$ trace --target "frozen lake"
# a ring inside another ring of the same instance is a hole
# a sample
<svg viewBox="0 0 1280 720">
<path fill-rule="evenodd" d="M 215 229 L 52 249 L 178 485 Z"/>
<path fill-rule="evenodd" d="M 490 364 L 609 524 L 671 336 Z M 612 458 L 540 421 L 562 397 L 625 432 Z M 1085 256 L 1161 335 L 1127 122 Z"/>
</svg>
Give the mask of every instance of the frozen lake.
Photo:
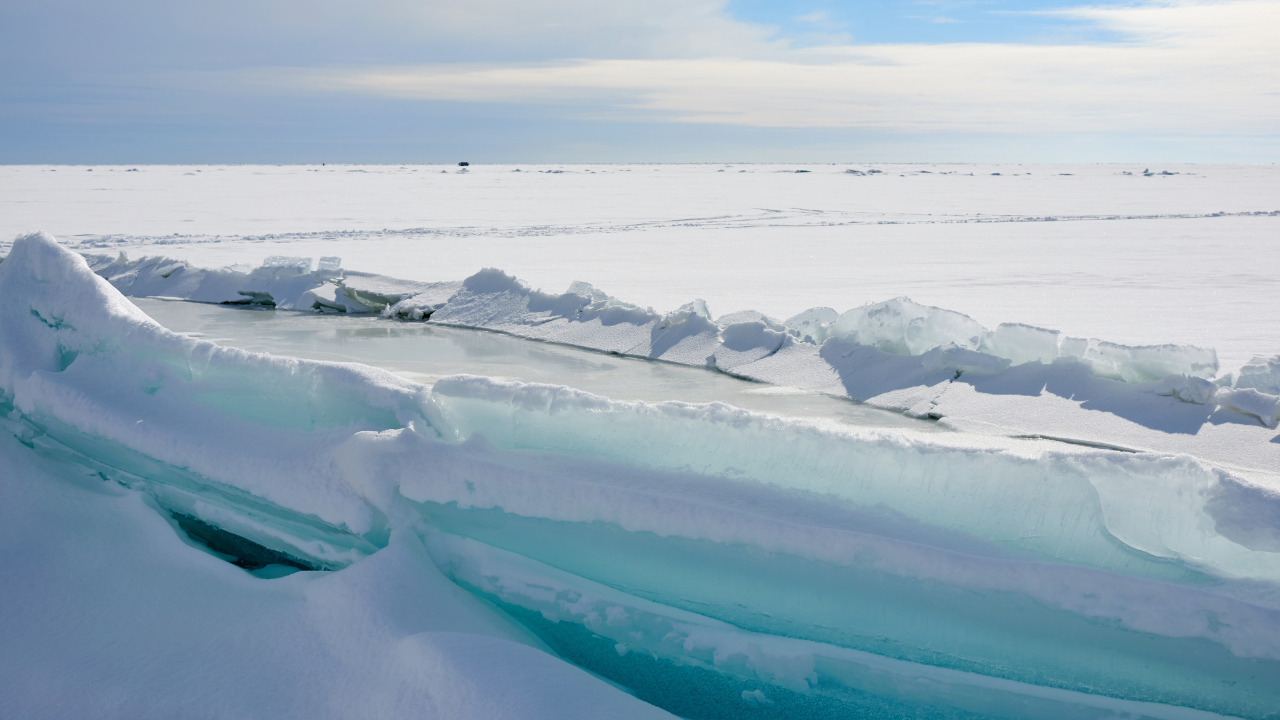
<svg viewBox="0 0 1280 720">
<path fill-rule="evenodd" d="M 1181 347 L 1128 348 L 1019 327 L 984 328 L 966 317 L 898 301 L 865 306 L 832 322 L 798 319 L 793 328 L 832 334 L 819 346 L 752 314 L 722 317 L 737 304 L 786 315 L 786 298 L 810 300 L 847 288 L 952 289 L 958 310 L 1011 286 L 1007 320 L 1034 320 L 1033 286 L 1073 288 L 1055 307 L 1079 334 L 1134 341 L 1128 331 L 1204 343 L 1210 330 L 1254 352 L 1269 324 L 1272 215 L 1199 213 L 1237 181 L 1238 204 L 1266 169 L 1235 168 L 1198 195 L 1191 175 L 999 175 L 804 173 L 649 167 L 678 176 L 669 206 L 635 168 L 520 175 L 443 172 L 417 189 L 446 202 L 432 227 L 236 237 L 231 228 L 321 225 L 365 180 L 326 177 L 308 190 L 307 169 L 94 170 L 122 181 L 109 188 L 3 194 L 11 207 L 61 233 L 18 237 L 1 267 L 0 404 L 0 542 L 11 549 L 0 590 L 13 641 L 1 643 L 0 698 L 32 717 L 51 705 L 28 689 L 54 687 L 86 706 L 125 688 L 193 688 L 239 718 L 242 698 L 266 698 L 269 716 L 332 713 L 331 696 L 287 688 L 367 686 L 349 714 L 362 717 L 370 699 L 393 699 L 415 712 L 444 696 L 470 708 L 497 676 L 507 709 L 551 696 L 546 716 L 643 717 L 644 701 L 681 717 L 1034 717 L 1271 718 L 1280 702 L 1279 483 L 1280 361 L 1223 379 L 1209 353 Z M 893 205 L 985 207 L 978 188 L 1007 179 L 1028 185 L 987 200 L 1026 212 L 1134 206 L 1128 215 L 978 217 L 892 219 Z M 877 211 L 741 210 L 795 182 L 831 202 L 839 183 L 881 183 Z M 501 265 L 550 288 L 578 276 L 618 295 L 669 307 L 676 286 L 716 303 L 661 314 L 615 302 L 589 288 L 548 296 L 496 270 L 471 273 L 473 263 Z M 406 204 L 394 195 L 424 177 L 409 168 L 385 176 L 356 225 Z M 265 254 L 344 255 L 347 267 L 447 283 L 431 286 L 281 259 L 253 271 Z M 201 235 L 146 235 L 197 206 L 211 209 Z M 188 256 L 196 265 L 81 257 L 115 250 Z M 1161 309 L 1134 267 L 1158 271 L 1173 307 Z M 1119 191 L 1166 182 L 1180 202 Z M 1088 224 L 1130 230 L 1114 243 L 1081 235 Z M 725 214 L 642 219 L 700 204 Z M 496 226 L 464 226 L 489 203 Z M 193 193 L 174 189 L 218 173 L 224 178 Z M 117 222 L 134 234 L 71 230 Z M 1235 256 L 1222 250 L 1227 235 L 1249 240 Z M 602 229 L 592 216 L 641 219 Z M 582 192 L 546 192 L 568 177 Z M 60 178 L 67 168 L 11 171 Z M 563 713 L 563 698 L 582 701 L 582 713 Z M 201 270 L 233 260 L 250 270 Z M 560 226 L 518 224 L 560 216 Z"/>
<path fill-rule="evenodd" d="M 483 267 L 498 267 L 548 291 L 562 292 L 573 280 L 584 280 L 623 300 L 667 311 L 700 296 L 716 315 L 749 308 L 782 318 L 816 305 L 845 309 L 898 296 L 965 313 L 987 326 L 1020 322 L 1125 344 L 1194 344 L 1218 349 L 1224 372 L 1234 370 L 1254 355 L 1280 354 L 1280 289 L 1273 277 L 1280 264 L 1280 172 L 1275 166 L 965 165 L 841 165 L 473 166 L 466 172 L 443 166 L 256 166 L 24 167 L 0 167 L 0 253 L 18 232 L 45 230 L 81 251 L 171 255 L 199 266 L 258 265 L 267 255 L 341 256 L 346 268 L 417 280 L 461 280 Z"/>
<path fill-rule="evenodd" d="M 285 311 L 259 311 L 188 302 L 130 298 L 139 308 L 170 330 L 231 347 L 289 357 L 342 362 L 357 362 L 389 370 L 416 382 L 430 385 L 441 377 L 458 374 L 478 374 L 506 380 L 567 385 L 617 400 L 708 402 L 719 401 L 746 409 L 780 415 L 831 420 L 850 425 L 905 428 L 926 432 L 941 432 L 936 424 L 846 400 L 736 379 L 719 372 L 656 361 L 616 356 L 571 347 L 516 338 L 490 332 L 385 320 L 374 317 L 348 317 Z"/>
</svg>

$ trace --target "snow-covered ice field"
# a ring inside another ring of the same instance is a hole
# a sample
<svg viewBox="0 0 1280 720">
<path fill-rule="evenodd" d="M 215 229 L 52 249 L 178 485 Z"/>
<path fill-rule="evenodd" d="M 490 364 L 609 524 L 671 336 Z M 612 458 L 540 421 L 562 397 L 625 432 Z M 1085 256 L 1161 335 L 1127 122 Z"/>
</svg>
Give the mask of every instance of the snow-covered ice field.
<svg viewBox="0 0 1280 720">
<path fill-rule="evenodd" d="M 781 319 L 817 305 L 843 310 L 904 295 L 918 302 L 966 313 L 988 327 L 1014 321 L 1132 345 L 1174 343 L 1216 348 L 1225 368 L 1235 369 L 1255 354 L 1280 354 L 1280 292 L 1274 280 L 1280 260 L 1280 170 L 1275 166 L 1168 165 L 838 165 L 472 166 L 464 173 L 451 166 L 137 166 L 0 167 L 0 254 L 16 234 L 44 230 L 79 250 L 168 255 L 202 266 L 257 265 L 268 255 L 341 256 L 347 268 L 415 280 L 459 280 L 484 267 L 498 267 L 548 291 L 561 292 L 573 281 L 587 281 L 621 299 L 665 311 L 702 297 L 716 315 L 751 308 Z"/>
<path fill-rule="evenodd" d="M 1280 718 L 1280 288 L 1280 173 L 1272 166 L 624 165 L 620 166 L 0 167 L 0 449 L 0 716 L 164 717 L 715 718 Z"/>
</svg>

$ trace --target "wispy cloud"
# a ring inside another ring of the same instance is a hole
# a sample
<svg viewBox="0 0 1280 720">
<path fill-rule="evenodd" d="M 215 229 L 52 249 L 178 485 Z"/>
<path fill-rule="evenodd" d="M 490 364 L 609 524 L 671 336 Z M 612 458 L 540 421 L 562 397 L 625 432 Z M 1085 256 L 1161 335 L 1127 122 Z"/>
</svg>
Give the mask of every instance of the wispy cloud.
<svg viewBox="0 0 1280 720">
<path fill-rule="evenodd" d="M 815 24 L 825 24 L 830 22 L 830 13 L 824 10 L 820 10 L 796 16 L 794 19 L 800 22 Z"/>
<path fill-rule="evenodd" d="M 598 107 L 593 116 L 771 127 L 876 127 L 909 130 L 991 130 L 1017 132 L 1119 132 L 1139 130 L 1184 133 L 1274 133 L 1280 118 L 1280 99 L 1268 93 L 1280 85 L 1280 3 L 1275 0 L 1236 0 L 1225 2 L 1171 2 L 1119 7 L 1092 6 L 1053 11 L 1124 35 L 1125 41 L 1107 44 L 1047 45 L 986 43 L 863 45 L 790 50 L 775 45 L 740 56 L 569 60 L 538 63 L 425 65 L 312 69 L 264 69 L 253 72 L 257 82 L 315 92 L 363 93 L 400 98 L 505 103 L 558 103 Z"/>
<path fill-rule="evenodd" d="M 910 19 L 921 20 L 936 24 L 941 24 L 960 23 L 961 21 L 954 18 L 943 16 L 908 15 L 907 18 Z"/>
</svg>

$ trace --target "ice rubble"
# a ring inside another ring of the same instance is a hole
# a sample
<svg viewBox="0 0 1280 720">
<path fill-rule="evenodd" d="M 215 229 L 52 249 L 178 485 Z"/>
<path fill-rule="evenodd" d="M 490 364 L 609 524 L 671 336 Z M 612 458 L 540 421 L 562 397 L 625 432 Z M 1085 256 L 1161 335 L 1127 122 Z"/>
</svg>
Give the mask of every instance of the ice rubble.
<svg viewBox="0 0 1280 720">
<path fill-rule="evenodd" d="M 436 297 L 441 304 L 457 291 L 461 283 L 427 283 L 398 280 L 341 268 L 341 259 L 334 257 L 321 258 L 319 269 L 312 271 L 310 258 L 271 256 L 258 268 L 233 267 L 218 269 L 196 268 L 184 262 L 162 257 L 150 257 L 130 262 L 125 252 L 115 256 L 90 256 L 91 267 L 124 294 L 139 297 L 171 297 L 202 302 L 273 307 L 278 309 L 365 313 L 377 311 L 414 296 L 420 306 Z"/>
<path fill-rule="evenodd" d="M 1189 346 L 1127 346 L 1014 323 L 1001 324 L 991 332 L 964 314 L 921 305 L 903 297 L 839 313 L 829 308 L 814 308 L 781 322 L 751 310 L 713 318 L 705 303 L 698 299 L 666 315 L 618 300 L 582 281 L 560 295 L 535 290 L 500 270 L 485 269 L 461 282 L 420 283 L 349 271 L 308 271 L 310 259 L 278 258 L 250 271 L 198 269 L 160 257 L 131 262 L 121 257 L 90 256 L 91 267 L 125 294 L 339 312 L 378 312 L 387 317 L 498 331 L 527 338 L 716 369 L 749 379 L 845 397 L 921 417 L 937 416 L 938 399 L 952 380 L 967 383 L 1023 365 L 1037 366 L 1046 384 L 1083 366 L 1094 376 L 1127 383 L 1133 391 L 1149 392 L 1244 413 L 1270 429 L 1280 424 L 1280 361 L 1257 358 L 1234 376 L 1225 376 L 1210 384 L 1219 368 L 1215 351 Z"/>
<path fill-rule="evenodd" d="M 130 261 L 123 256 L 89 256 L 92 268 L 127 295 L 178 297 L 205 302 L 270 303 L 279 308 L 334 310 L 344 312 L 383 312 L 386 316 L 478 327 L 609 351 L 700 364 L 709 363 L 709 355 L 695 354 L 716 339 L 692 340 L 697 334 L 715 335 L 726 326 L 741 322 L 761 322 L 771 331 L 784 332 L 799 341 L 817 346 L 832 338 L 865 345 L 891 354 L 913 356 L 950 344 L 1018 364 L 1073 359 L 1087 363 L 1098 376 L 1133 382 L 1157 381 L 1172 373 L 1211 379 L 1219 368 L 1213 350 L 1174 345 L 1131 347 L 1097 340 L 1067 337 L 1056 331 L 1009 322 L 989 331 L 964 314 L 921 305 L 903 297 L 839 313 L 829 308 L 814 308 L 780 323 L 754 311 L 726 315 L 713 324 L 705 303 L 699 300 L 666 315 L 619 301 L 586 283 L 574 283 L 564 295 L 535 291 L 503 272 L 487 268 L 461 283 L 416 283 L 338 269 L 332 264 L 310 273 L 310 259 L 282 258 L 250 271 L 198 269 L 163 257 Z M 666 333 L 691 312 L 709 322 Z M 665 342 L 653 342 L 662 334 L 675 336 Z M 680 341 L 688 341 L 680 351 L 670 352 Z M 722 369 L 731 370 L 738 366 L 731 359 Z M 776 344 L 771 336 L 760 348 Z"/>
<path fill-rule="evenodd" d="M 166 511 L 182 512 L 318 567 L 358 569 L 402 532 L 421 536 L 435 564 L 454 581 L 509 613 L 560 654 L 685 717 L 747 717 L 760 710 L 813 717 L 866 713 L 1004 717 L 1274 717 L 1280 696 L 1280 493 L 1187 456 L 966 446 L 883 431 L 836 430 L 718 405 L 620 403 L 566 388 L 456 376 L 427 389 L 362 366 L 290 360 L 226 349 L 163 331 L 48 237 L 28 236 L 0 267 L 0 291 L 15 300 L 0 308 L 0 387 L 9 410 L 4 426 L 41 457 L 137 489 Z M 635 319 L 652 313 L 586 297 L 534 294 L 498 272 L 474 276 L 442 310 L 456 319 L 498 324 L 542 312 L 570 330 L 617 347 L 637 338 Z M 700 307 L 646 321 L 636 343 L 678 358 L 779 342 L 773 358 L 806 345 L 754 318 L 732 323 L 729 343 Z M 835 337 L 820 352 L 886 364 L 912 359 Z M 937 349 L 939 368 L 990 356 L 957 344 Z"/>
</svg>

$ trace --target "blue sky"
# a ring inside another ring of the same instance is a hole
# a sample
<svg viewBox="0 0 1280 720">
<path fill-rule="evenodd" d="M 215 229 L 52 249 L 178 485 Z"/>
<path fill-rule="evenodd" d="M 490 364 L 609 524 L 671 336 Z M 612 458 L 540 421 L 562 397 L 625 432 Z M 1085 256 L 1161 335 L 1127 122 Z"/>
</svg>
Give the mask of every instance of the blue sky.
<svg viewBox="0 0 1280 720">
<path fill-rule="evenodd" d="M 1280 152 L 1280 0 L 1171 0 L 1107 5 L 1020 1 L 766 2 L 762 0 L 473 0 L 465 4 L 427 0 L 230 0 L 215 5 L 149 0 L 44 0 L 0 5 L 0 163 L 322 162 L 475 162 L 866 161 L 1275 162 Z"/>
<path fill-rule="evenodd" d="M 928 3 L 911 0 L 884 0 L 868 2 L 770 2 L 766 0 L 735 0 L 727 6 L 730 13 L 743 20 L 776 26 L 786 35 L 806 43 L 806 36 L 846 33 L 851 41 L 861 43 L 1039 42 L 1107 40 L 1107 34 L 1085 23 L 1038 13 L 1073 7 L 1084 3 L 987 0 L 936 0 Z"/>
</svg>

